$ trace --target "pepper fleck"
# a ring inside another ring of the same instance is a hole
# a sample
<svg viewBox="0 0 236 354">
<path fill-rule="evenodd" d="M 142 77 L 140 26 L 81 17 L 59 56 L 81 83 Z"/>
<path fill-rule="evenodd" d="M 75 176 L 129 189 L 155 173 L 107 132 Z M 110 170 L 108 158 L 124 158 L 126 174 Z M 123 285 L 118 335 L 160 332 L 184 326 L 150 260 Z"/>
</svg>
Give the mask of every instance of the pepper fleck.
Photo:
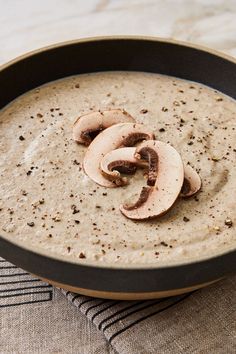
<svg viewBox="0 0 236 354">
<path fill-rule="evenodd" d="M 168 110 L 168 108 L 164 107 L 163 106 L 161 110 L 164 112 L 167 112 Z"/>
<path fill-rule="evenodd" d="M 74 165 L 80 165 L 80 163 L 75 159 L 73 162 Z"/>
<path fill-rule="evenodd" d="M 184 223 L 185 222 L 189 222 L 191 220 L 185 216 L 183 218 Z"/>
<path fill-rule="evenodd" d="M 140 112 L 140 113 L 145 114 L 149 111 L 146 109 L 142 109 Z"/>
<path fill-rule="evenodd" d="M 211 160 L 215 162 L 217 162 L 221 159 L 220 158 L 214 157 L 213 156 Z"/>
<path fill-rule="evenodd" d="M 32 227 L 36 224 L 33 222 L 28 222 L 27 225 L 31 227 Z"/>
<path fill-rule="evenodd" d="M 72 204 L 74 205 L 71 205 L 71 209 L 73 210 L 72 214 L 75 214 L 80 212 L 81 211 L 77 209 L 76 205 Z"/>
<path fill-rule="evenodd" d="M 226 218 L 225 221 L 225 225 L 227 225 L 230 229 L 233 225 L 233 223 L 231 219 L 230 218 Z"/>
</svg>

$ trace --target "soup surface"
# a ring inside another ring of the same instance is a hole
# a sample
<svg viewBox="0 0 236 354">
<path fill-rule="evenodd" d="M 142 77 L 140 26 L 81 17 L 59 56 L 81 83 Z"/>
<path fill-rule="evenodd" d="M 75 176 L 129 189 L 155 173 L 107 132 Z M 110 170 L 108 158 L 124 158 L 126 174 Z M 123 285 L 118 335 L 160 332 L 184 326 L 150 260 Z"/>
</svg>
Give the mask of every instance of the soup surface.
<svg viewBox="0 0 236 354">
<path fill-rule="evenodd" d="M 236 214 L 235 210 L 236 190 L 236 102 L 228 97 L 214 90 L 199 84 L 156 74 L 136 72 L 107 72 L 75 76 L 53 82 L 31 91 L 15 100 L 0 112 L 0 233 L 4 238 L 38 251 L 79 262 L 115 264 L 126 266 L 140 264 L 167 264 L 199 259 L 218 254 L 236 247 Z M 202 180 L 202 189 L 196 196 L 188 199 L 179 199 L 168 213 L 156 219 L 138 222 L 125 218 L 119 210 L 119 206 L 138 192 L 144 184 L 143 172 L 139 171 L 131 178 L 128 186 L 116 188 L 106 188 L 99 186 L 86 176 L 82 168 L 82 163 L 87 147 L 77 144 L 72 138 L 72 126 L 77 117 L 87 112 L 121 107 L 131 114 L 137 122 L 145 124 L 155 133 L 156 139 L 172 144 L 181 155 L 184 163 L 188 163 L 198 171 Z"/>
</svg>

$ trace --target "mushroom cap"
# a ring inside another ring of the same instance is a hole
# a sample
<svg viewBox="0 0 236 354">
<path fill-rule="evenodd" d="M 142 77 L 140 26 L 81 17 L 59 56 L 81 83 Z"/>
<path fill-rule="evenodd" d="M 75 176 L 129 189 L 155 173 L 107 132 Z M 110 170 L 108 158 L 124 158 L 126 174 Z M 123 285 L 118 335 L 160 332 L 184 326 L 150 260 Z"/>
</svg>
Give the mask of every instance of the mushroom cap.
<svg viewBox="0 0 236 354">
<path fill-rule="evenodd" d="M 143 187 L 139 199 L 132 205 L 121 205 L 120 208 L 121 212 L 127 217 L 131 219 L 140 220 L 156 217 L 162 215 L 170 209 L 178 197 L 184 180 L 184 169 L 181 157 L 177 151 L 170 145 L 159 141 L 150 140 L 142 143 L 137 147 L 136 152 L 141 156 L 145 155 L 145 151 L 149 149 L 156 153 L 157 157 L 156 161 L 157 165 L 156 169 L 157 173 L 155 184 L 154 186 Z"/>
<path fill-rule="evenodd" d="M 113 109 L 109 110 L 91 112 L 77 118 L 73 125 L 73 139 L 79 143 L 87 145 L 91 143 L 92 139 L 92 135 L 101 131 L 107 128 L 112 125 L 119 123 L 128 122 L 135 122 L 134 118 L 130 115 L 124 110 L 120 109 Z"/>
<path fill-rule="evenodd" d="M 148 128 L 141 124 L 131 123 L 120 123 L 109 127 L 100 133 L 92 142 L 86 151 L 83 163 L 83 167 L 86 174 L 95 182 L 102 186 L 107 187 L 116 187 L 116 184 L 108 180 L 102 173 L 100 168 L 100 164 L 102 159 L 107 153 L 120 147 L 127 146 L 133 146 L 138 142 L 142 140 L 149 139 L 153 139 L 154 135 Z"/>
<path fill-rule="evenodd" d="M 135 157 L 136 147 L 125 147 L 123 148 L 119 148 L 111 151 L 106 154 L 102 159 L 100 164 L 100 168 L 103 175 L 109 180 L 115 182 L 119 186 L 127 184 L 127 179 L 122 177 L 120 173 L 124 173 L 129 174 L 135 173 L 137 167 L 147 167 L 147 162 L 143 160 L 138 159 Z"/>
<path fill-rule="evenodd" d="M 199 175 L 190 165 L 186 165 L 184 168 L 184 180 L 180 195 L 182 197 L 190 197 L 197 193 L 200 190 L 201 186 L 201 179 Z"/>
</svg>

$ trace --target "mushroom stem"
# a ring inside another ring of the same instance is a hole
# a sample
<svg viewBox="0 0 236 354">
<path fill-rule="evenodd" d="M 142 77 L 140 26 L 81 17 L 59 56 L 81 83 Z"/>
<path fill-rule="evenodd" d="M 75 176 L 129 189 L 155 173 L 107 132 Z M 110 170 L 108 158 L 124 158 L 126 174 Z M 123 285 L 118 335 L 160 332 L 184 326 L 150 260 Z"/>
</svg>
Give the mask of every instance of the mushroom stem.
<svg viewBox="0 0 236 354">
<path fill-rule="evenodd" d="M 142 189 L 140 195 L 138 199 L 135 203 L 131 204 L 125 204 L 123 205 L 126 210 L 131 210 L 139 208 L 142 205 L 146 202 L 148 198 L 151 191 L 151 187 L 142 187 Z"/>
<path fill-rule="evenodd" d="M 148 169 L 148 173 L 147 184 L 150 186 L 154 186 L 156 181 L 157 176 L 158 156 L 155 150 L 152 149 L 148 147 L 144 147 L 138 152 L 140 153 L 136 153 L 136 158 L 146 160 L 148 163 L 149 168 Z"/>
<path fill-rule="evenodd" d="M 108 153 L 102 158 L 100 166 L 102 174 L 108 179 L 116 184 L 120 186 L 128 183 L 127 178 L 121 177 L 120 173 L 129 174 L 135 174 L 137 167 L 147 167 L 147 162 L 136 158 L 135 155 L 136 147 L 124 147 L 126 148 L 121 148 L 113 150 Z"/>
</svg>

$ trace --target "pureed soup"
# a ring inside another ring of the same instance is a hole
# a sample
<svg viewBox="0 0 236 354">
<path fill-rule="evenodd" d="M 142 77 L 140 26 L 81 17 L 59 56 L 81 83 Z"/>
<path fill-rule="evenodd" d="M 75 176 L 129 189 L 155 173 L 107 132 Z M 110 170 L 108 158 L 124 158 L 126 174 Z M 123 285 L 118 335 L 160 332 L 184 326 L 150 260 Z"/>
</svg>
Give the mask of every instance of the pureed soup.
<svg viewBox="0 0 236 354">
<path fill-rule="evenodd" d="M 6 239 L 47 254 L 84 262 L 101 264 L 105 263 L 122 265 L 155 263 L 159 265 L 200 259 L 222 253 L 236 246 L 235 226 L 236 222 L 235 204 L 236 196 L 236 104 L 234 100 L 214 90 L 200 84 L 162 75 L 138 72 L 105 72 L 75 76 L 53 82 L 33 90 L 15 100 L 0 112 L 0 172 L 1 178 L 0 191 L 0 234 Z M 83 169 L 83 160 L 88 147 L 75 143 L 72 135 L 73 123 L 80 116 L 89 112 L 116 108 L 124 109 L 139 123 L 143 124 L 155 134 L 156 139 L 172 145 L 180 154 L 185 166 L 190 165 L 198 172 L 202 182 L 201 192 L 188 199 L 178 198 L 173 207 L 164 215 L 145 221 L 136 221 L 125 217 L 120 211 L 120 205 L 130 199 L 133 203 L 146 181 L 141 168 L 128 177 L 129 185 L 113 188 L 108 188 L 100 186 L 87 176 Z"/>
</svg>

